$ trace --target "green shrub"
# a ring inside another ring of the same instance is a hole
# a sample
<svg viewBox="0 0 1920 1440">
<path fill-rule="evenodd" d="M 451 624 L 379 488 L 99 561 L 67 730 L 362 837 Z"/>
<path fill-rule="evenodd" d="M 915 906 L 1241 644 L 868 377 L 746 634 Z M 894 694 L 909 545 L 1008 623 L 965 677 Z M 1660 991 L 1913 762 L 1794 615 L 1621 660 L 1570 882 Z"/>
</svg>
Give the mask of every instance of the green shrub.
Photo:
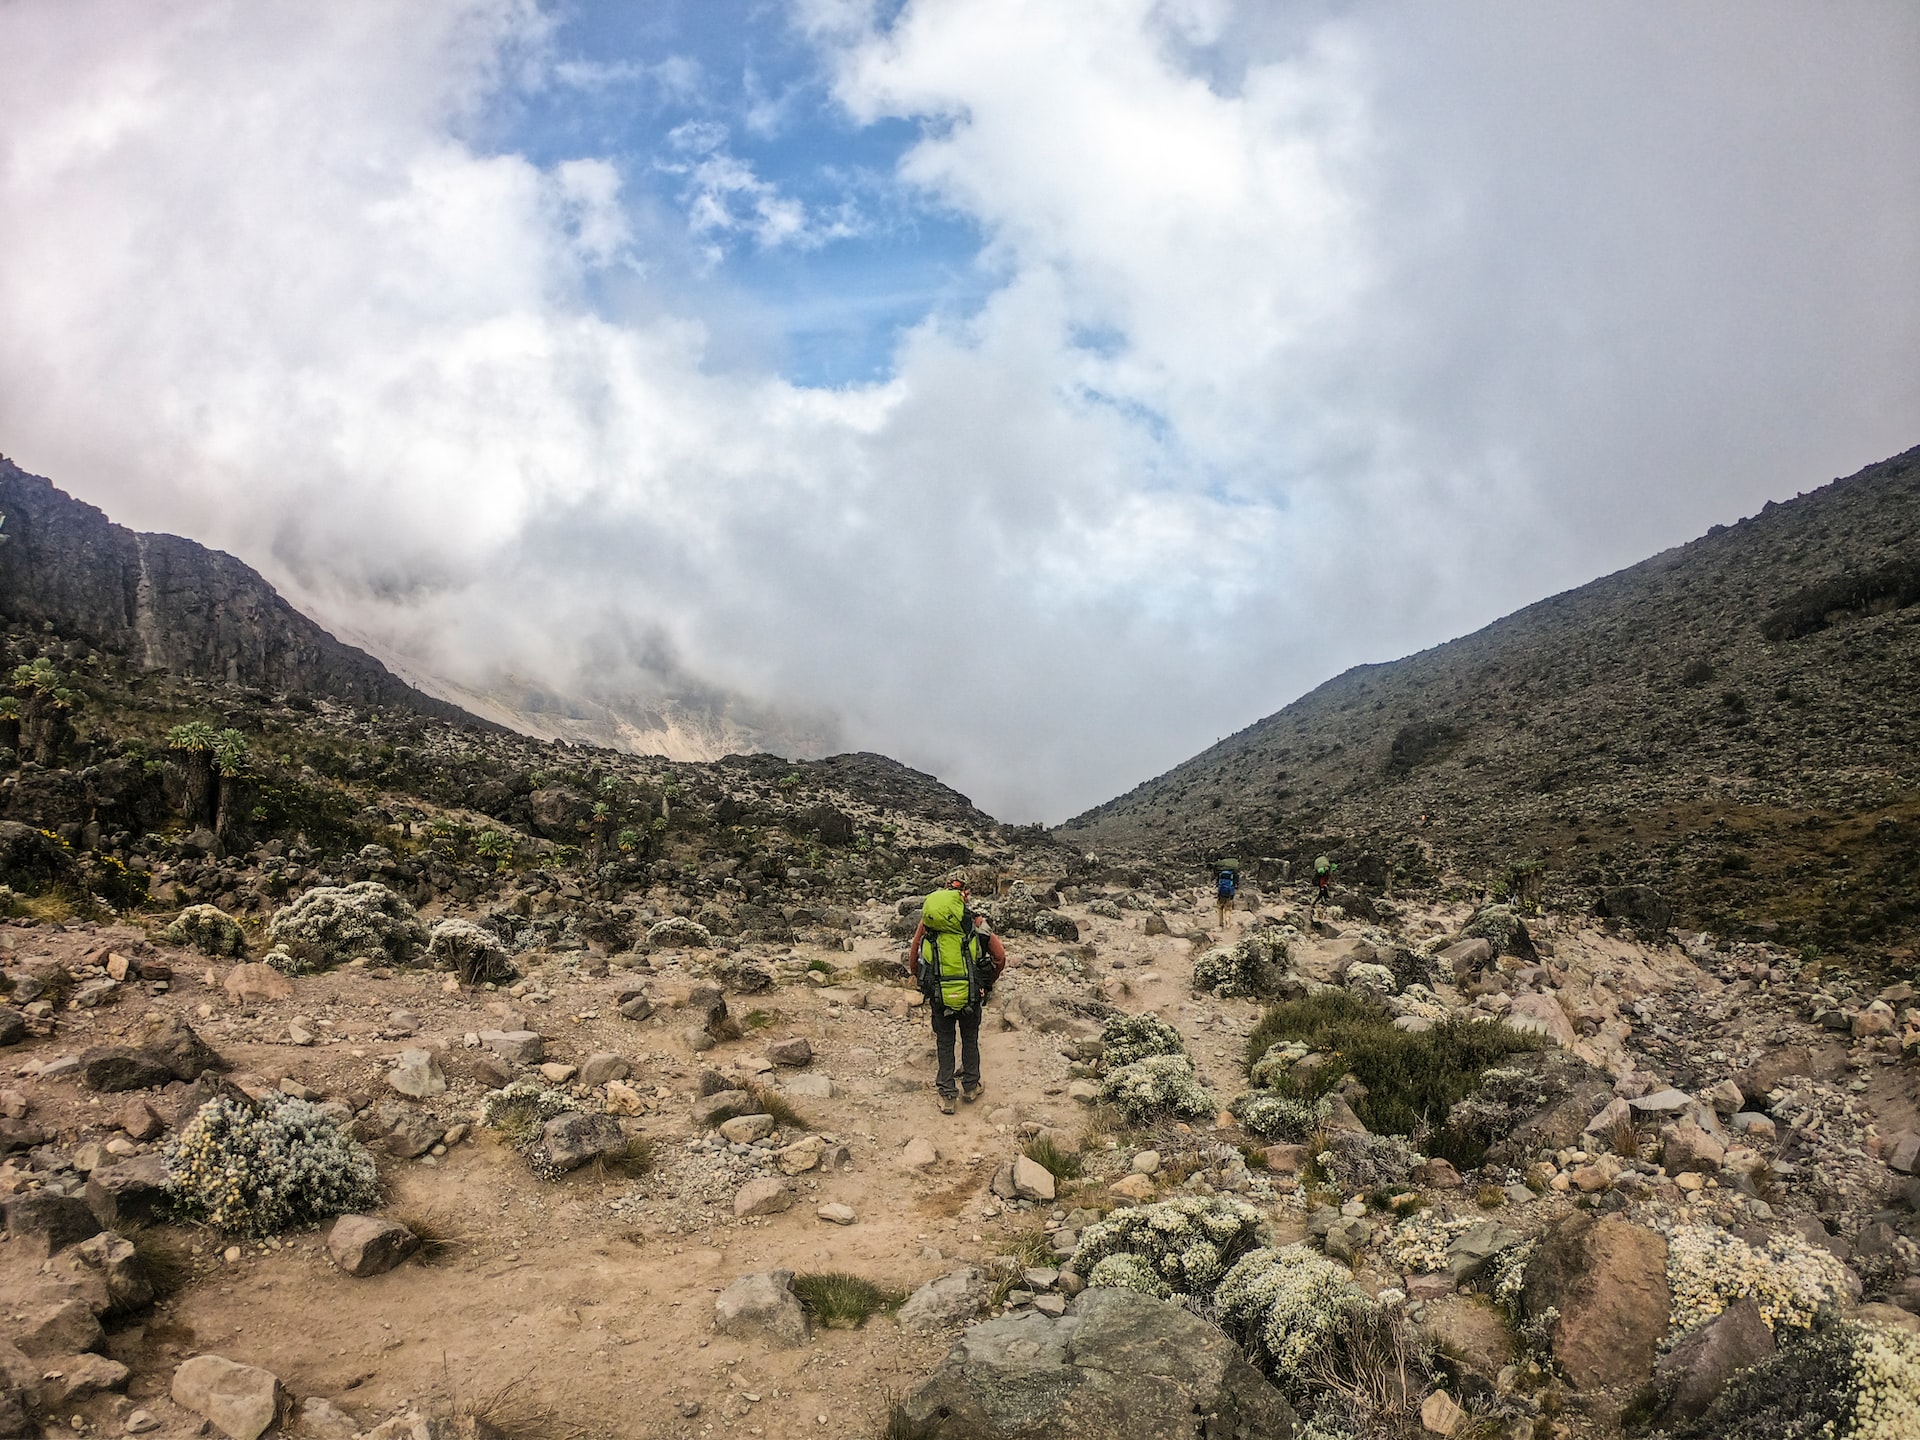
<svg viewBox="0 0 1920 1440">
<path fill-rule="evenodd" d="M 1324 1104 L 1261 1091 L 1252 1091 L 1237 1097 L 1230 1106 L 1231 1111 L 1249 1133 L 1264 1139 L 1294 1142 L 1305 1141 L 1322 1127 L 1328 1112 Z"/>
<path fill-rule="evenodd" d="M 174 921 L 159 932 L 159 938 L 173 944 L 191 947 L 209 955 L 221 957 L 237 957 L 245 953 L 246 943 L 244 931 L 236 919 L 212 904 L 197 904 L 185 908 Z"/>
<path fill-rule="evenodd" d="M 880 1286 L 862 1277 L 842 1272 L 797 1273 L 789 1286 L 805 1310 L 823 1327 L 831 1329 L 851 1329 L 863 1325 L 872 1315 L 898 1307 L 905 1300 L 905 1292 Z"/>
<path fill-rule="evenodd" d="M 308 890 L 294 903 L 277 911 L 269 925 L 270 938 L 302 969 L 324 969 L 361 956 L 403 965 L 428 942 L 427 928 L 407 901 L 379 882 L 361 881 L 343 887 L 325 886 Z"/>
<path fill-rule="evenodd" d="M 1543 1048 L 1545 1040 L 1496 1023 L 1452 1019 L 1417 1035 L 1395 1028 L 1387 1010 L 1363 994 L 1328 990 L 1268 1009 L 1248 1042 L 1249 1072 L 1277 1041 L 1298 1040 L 1337 1058 L 1337 1065 L 1320 1068 L 1355 1075 L 1369 1091 L 1354 1107 L 1357 1117 L 1377 1134 L 1411 1134 L 1419 1125 L 1442 1126 L 1451 1108 L 1475 1089 L 1483 1073 L 1510 1055 Z"/>
<path fill-rule="evenodd" d="M 1057 1182 L 1077 1178 L 1083 1169 L 1080 1155 L 1063 1149 L 1048 1136 L 1036 1136 L 1023 1149 L 1024 1155 L 1047 1170 Z"/>
<path fill-rule="evenodd" d="M 253 1106 L 220 1096 L 205 1103 L 164 1152 L 168 1195 L 178 1212 L 229 1233 L 258 1237 L 373 1205 L 378 1199 L 377 1170 L 371 1155 L 314 1105 L 275 1092 Z"/>
</svg>

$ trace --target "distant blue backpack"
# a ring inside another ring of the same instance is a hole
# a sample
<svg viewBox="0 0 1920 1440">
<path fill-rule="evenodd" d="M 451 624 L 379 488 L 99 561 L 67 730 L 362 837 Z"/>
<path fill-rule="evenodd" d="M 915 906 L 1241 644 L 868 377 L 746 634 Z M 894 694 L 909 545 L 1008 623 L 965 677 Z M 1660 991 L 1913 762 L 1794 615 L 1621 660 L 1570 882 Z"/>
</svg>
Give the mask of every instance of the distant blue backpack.
<svg viewBox="0 0 1920 1440">
<path fill-rule="evenodd" d="M 1217 895 L 1220 900 L 1233 900 L 1236 890 L 1236 881 L 1234 873 L 1229 870 L 1221 870 L 1217 878 Z"/>
</svg>

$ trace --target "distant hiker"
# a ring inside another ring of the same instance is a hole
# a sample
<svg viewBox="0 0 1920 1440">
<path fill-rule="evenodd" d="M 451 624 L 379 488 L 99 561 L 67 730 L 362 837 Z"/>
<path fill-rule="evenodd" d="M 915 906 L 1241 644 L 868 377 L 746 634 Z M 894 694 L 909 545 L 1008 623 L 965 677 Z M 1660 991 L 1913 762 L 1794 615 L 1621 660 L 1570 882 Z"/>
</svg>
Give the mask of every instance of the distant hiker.
<svg viewBox="0 0 1920 1440">
<path fill-rule="evenodd" d="M 1309 916 L 1313 915 L 1322 903 L 1328 903 L 1330 899 L 1330 887 L 1332 878 L 1338 867 L 1326 854 L 1320 854 L 1314 862 L 1314 873 L 1315 895 L 1310 907 Z"/>
<path fill-rule="evenodd" d="M 1227 924 L 1228 918 L 1234 907 L 1237 885 L 1237 875 L 1232 866 L 1224 862 L 1217 868 L 1216 881 L 1216 896 L 1218 923 L 1223 927 Z"/>
<path fill-rule="evenodd" d="M 970 1103 L 978 1099 L 984 1088 L 980 1072 L 979 1031 L 983 1003 L 1009 963 L 1000 940 L 967 905 L 969 894 L 962 881 L 955 880 L 928 896 L 908 954 L 908 967 L 928 1001 L 938 1054 L 937 1088 L 941 1113 L 955 1114 L 956 1081 L 955 1040 L 960 1040 L 958 1094 Z"/>
</svg>

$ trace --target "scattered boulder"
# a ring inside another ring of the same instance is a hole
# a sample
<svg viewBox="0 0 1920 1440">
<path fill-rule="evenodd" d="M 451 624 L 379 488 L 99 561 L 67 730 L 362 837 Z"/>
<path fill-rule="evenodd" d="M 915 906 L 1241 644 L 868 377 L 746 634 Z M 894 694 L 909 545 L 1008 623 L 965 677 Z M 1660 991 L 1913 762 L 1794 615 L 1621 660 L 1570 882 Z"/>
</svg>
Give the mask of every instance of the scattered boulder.
<svg viewBox="0 0 1920 1440">
<path fill-rule="evenodd" d="M 904 1168 L 915 1171 L 928 1169 L 939 1160 L 939 1151 L 925 1136 L 915 1136 L 902 1147 L 899 1156 L 899 1164 Z"/>
<path fill-rule="evenodd" d="M 614 1052 L 596 1052 L 585 1059 L 581 1064 L 577 1079 L 582 1085 L 595 1086 L 626 1079 L 631 1072 L 631 1066 L 627 1060 Z"/>
<path fill-rule="evenodd" d="M 119 1234 L 102 1232 L 69 1248 L 64 1257 L 70 1272 L 88 1288 L 90 1304 L 97 1299 L 97 1310 L 104 1315 L 119 1315 L 138 1310 L 151 1303 L 155 1294 L 152 1280 L 134 1245 Z"/>
<path fill-rule="evenodd" d="M 1684 1120 L 1662 1128 L 1662 1163 L 1670 1176 L 1690 1171 L 1709 1175 L 1718 1172 L 1726 1153 L 1726 1146 L 1691 1120 Z"/>
<path fill-rule="evenodd" d="M 530 1030 L 521 1029 L 508 1031 L 492 1030 L 478 1032 L 478 1038 L 481 1045 L 507 1063 L 513 1065 L 536 1065 L 544 1059 L 544 1041 L 539 1034 Z"/>
<path fill-rule="evenodd" d="M 765 1114 L 737 1116 L 722 1122 L 718 1128 L 719 1134 L 730 1142 L 738 1144 L 751 1144 L 770 1135 L 776 1127 L 772 1116 Z"/>
<path fill-rule="evenodd" d="M 969 1266 L 951 1272 L 926 1283 L 913 1292 L 897 1313 L 897 1320 L 902 1329 L 916 1333 L 932 1333 L 955 1326 L 973 1318 L 984 1304 L 990 1289 L 988 1277 L 981 1268 Z"/>
<path fill-rule="evenodd" d="M 268 1003 L 290 1000 L 296 991 L 292 979 L 281 971 L 265 963 L 252 962 L 236 965 L 229 971 L 222 987 L 230 999 L 237 1003 Z"/>
<path fill-rule="evenodd" d="M 24 1013 L 9 1006 L 0 1005 L 0 1047 L 10 1046 L 19 1043 L 28 1037 L 29 1030 Z"/>
<path fill-rule="evenodd" d="M 164 1086 L 176 1078 L 173 1069 L 164 1058 L 144 1050 L 125 1046 L 96 1046 L 83 1051 L 80 1057 L 82 1083 L 89 1089 L 101 1093 L 120 1093 Z"/>
<path fill-rule="evenodd" d="M 1662 1425 L 1674 1425 L 1701 1417 L 1734 1375 L 1774 1353 L 1775 1339 L 1752 1298 L 1741 1298 L 1708 1324 L 1682 1339 L 1658 1364 L 1652 1385 Z"/>
<path fill-rule="evenodd" d="M 716 1301 L 715 1328 L 721 1334 L 741 1338 L 763 1338 L 779 1348 L 791 1348 L 806 1343 L 811 1329 L 804 1309 L 790 1288 L 794 1273 L 788 1270 L 776 1270 L 743 1276 L 723 1290 Z"/>
<path fill-rule="evenodd" d="M 166 1162 L 158 1155 L 151 1154 L 132 1157 L 112 1165 L 98 1166 L 88 1175 L 84 1200 L 101 1227 L 120 1230 L 137 1227 L 153 1220 L 165 1196 L 167 1179 Z"/>
<path fill-rule="evenodd" d="M 567 1173 L 597 1159 L 622 1153 L 626 1145 L 626 1136 L 617 1119 L 610 1115 L 578 1111 L 572 1111 L 550 1118 L 543 1125 L 541 1137 L 529 1159 L 537 1171 L 550 1176 Z"/>
<path fill-rule="evenodd" d="M 693 1119 L 701 1125 L 713 1125 L 728 1117 L 760 1113 L 760 1106 L 751 1093 L 741 1089 L 726 1089 L 696 1097 L 692 1105 Z"/>
<path fill-rule="evenodd" d="M 1526 1314 L 1538 1320 L 1555 1311 L 1548 1328 L 1554 1356 L 1575 1386 L 1582 1389 L 1641 1382 L 1649 1375 L 1657 1346 L 1667 1333 L 1670 1302 L 1666 1276 L 1666 1240 L 1657 1232 L 1612 1216 L 1596 1221 L 1589 1212 L 1574 1212 L 1543 1240 L 1527 1271 L 1522 1298 Z"/>
<path fill-rule="evenodd" d="M 326 1243 L 329 1256 L 342 1271 L 356 1278 L 364 1278 L 384 1273 L 394 1268 L 420 1248 L 420 1238 L 400 1222 L 371 1216 L 348 1214 L 338 1218 L 329 1231 Z"/>
<path fill-rule="evenodd" d="M 6 1235 L 26 1253 L 41 1258 L 50 1257 L 66 1247 L 99 1233 L 101 1225 L 86 1202 L 79 1198 L 41 1190 L 11 1197 L 0 1203 L 0 1211 L 4 1211 Z"/>
<path fill-rule="evenodd" d="M 829 1202 L 816 1208 L 816 1218 L 828 1223 L 841 1226 L 850 1226 L 856 1222 L 857 1214 L 851 1206 L 837 1202 Z"/>
<path fill-rule="evenodd" d="M 1510 1026 L 1525 1033 L 1541 1034 L 1563 1048 L 1571 1048 L 1577 1039 L 1573 1025 L 1556 996 L 1530 992 L 1513 997 L 1506 1019 Z"/>
<path fill-rule="evenodd" d="M 735 1195 L 733 1208 L 736 1218 L 771 1215 L 783 1212 L 791 1207 L 794 1197 L 793 1192 L 784 1179 L 767 1176 L 748 1181 Z"/>
<path fill-rule="evenodd" d="M 776 1041 L 767 1047 L 766 1056 L 774 1065 L 797 1068 L 810 1064 L 813 1058 L 813 1051 L 810 1042 L 804 1037 L 796 1036 Z"/>
<path fill-rule="evenodd" d="M 232 1440 L 255 1440 L 279 1420 L 286 1398 L 277 1378 L 265 1370 L 235 1363 L 217 1355 L 205 1354 L 192 1357 L 177 1368 L 170 1388 L 173 1402 L 206 1418 Z"/>
<path fill-rule="evenodd" d="M 386 1076 L 387 1084 L 398 1093 L 416 1099 L 424 1099 L 444 1093 L 448 1085 L 435 1056 L 430 1050 L 410 1048 L 402 1051 L 396 1066 Z"/>
<path fill-rule="evenodd" d="M 10 1327 L 14 1345 L 26 1355 L 37 1359 L 90 1352 L 105 1347 L 105 1335 L 96 1310 L 82 1298 L 70 1296 L 26 1307 L 10 1315 Z"/>
<path fill-rule="evenodd" d="M 1016 1197 L 1032 1201 L 1051 1202 L 1056 1196 L 1056 1183 L 1053 1175 L 1044 1167 L 1023 1153 L 1013 1160 L 1011 1178 Z"/>
<path fill-rule="evenodd" d="M 198 1080 L 205 1072 L 223 1070 L 227 1064 L 179 1015 L 168 1012 L 148 1015 L 136 1037 L 138 1048 L 157 1057 L 170 1069 L 173 1078 L 189 1082 Z"/>
<path fill-rule="evenodd" d="M 1288 1437 L 1296 1431 L 1296 1419 L 1284 1398 L 1222 1332 L 1192 1314 L 1153 1297 L 1124 1289 L 1092 1289 L 1077 1296 L 1058 1320 L 1033 1311 L 980 1324 L 963 1334 L 931 1377 L 903 1404 L 910 1422 L 978 1440 L 1227 1440 L 1231 1437 Z"/>
</svg>

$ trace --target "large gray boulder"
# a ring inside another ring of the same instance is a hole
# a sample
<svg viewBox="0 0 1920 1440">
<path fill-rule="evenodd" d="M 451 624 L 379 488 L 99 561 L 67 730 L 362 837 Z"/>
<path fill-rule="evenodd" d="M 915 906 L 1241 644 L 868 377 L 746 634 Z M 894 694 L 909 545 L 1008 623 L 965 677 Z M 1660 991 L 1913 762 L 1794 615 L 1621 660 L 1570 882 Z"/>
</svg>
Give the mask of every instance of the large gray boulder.
<svg viewBox="0 0 1920 1440">
<path fill-rule="evenodd" d="M 996 1440 L 1287 1440 L 1296 1433 L 1296 1418 L 1285 1400 L 1222 1332 L 1181 1308 L 1130 1290 L 1094 1289 L 1081 1293 L 1058 1320 L 1031 1313 L 989 1321 L 967 1330 L 931 1377 L 903 1405 L 910 1419 L 931 1435 Z"/>
</svg>

